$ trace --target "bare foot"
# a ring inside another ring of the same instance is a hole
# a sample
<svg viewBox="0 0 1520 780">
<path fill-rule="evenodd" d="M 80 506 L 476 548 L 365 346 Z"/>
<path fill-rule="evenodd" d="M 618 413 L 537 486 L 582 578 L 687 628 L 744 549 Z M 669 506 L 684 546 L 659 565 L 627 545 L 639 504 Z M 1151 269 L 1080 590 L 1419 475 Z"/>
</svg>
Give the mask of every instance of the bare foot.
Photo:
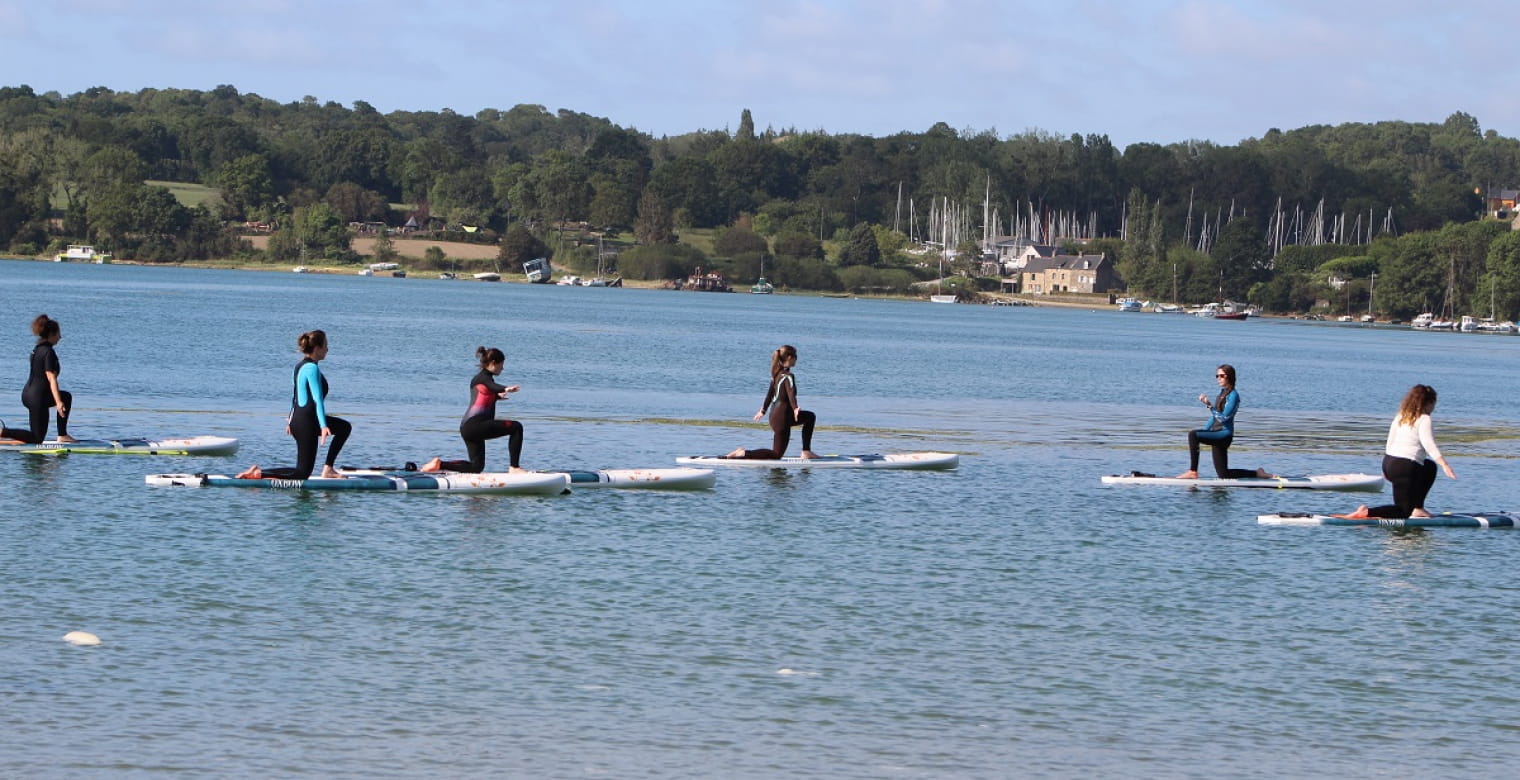
<svg viewBox="0 0 1520 780">
<path fill-rule="evenodd" d="M 801 453 L 800 457 L 804 459 L 815 459 L 819 457 L 814 453 L 810 450 L 804 449 Z"/>
<path fill-rule="evenodd" d="M 437 472 L 442 470 L 442 464 L 441 457 L 436 457 L 422 465 L 419 471 L 424 472 Z"/>
<path fill-rule="evenodd" d="M 341 473 L 330 466 L 324 466 L 321 473 L 321 478 L 328 479 L 339 479 L 344 477 Z"/>
<path fill-rule="evenodd" d="M 1358 506 L 1354 511 L 1341 516 L 1348 519 L 1365 519 L 1370 517 L 1368 507 L 1364 504 Z"/>
<path fill-rule="evenodd" d="M 1429 512 L 1422 508 L 1416 508 L 1411 511 L 1410 518 L 1430 518 L 1431 516 Z"/>
<path fill-rule="evenodd" d="M 261 467 L 255 464 L 251 466 L 247 469 L 235 475 L 235 478 L 240 479 L 258 479 L 262 478 Z"/>
<path fill-rule="evenodd" d="M 520 474 L 525 473 L 529 473 L 529 470 L 522 468 L 518 466 L 513 466 L 509 468 L 509 473 Z"/>
<path fill-rule="evenodd" d="M 1176 479 L 1197 479 L 1199 476 L 1197 470 L 1189 470 L 1177 475 Z"/>
<path fill-rule="evenodd" d="M 76 443 L 79 441 L 77 439 L 71 436 L 67 435 L 59 435 L 55 440 L 61 443 Z"/>
<path fill-rule="evenodd" d="M 1255 475 L 1259 478 L 1276 479 L 1278 475 L 1268 472 L 1262 468 L 1258 468 Z"/>
<path fill-rule="evenodd" d="M 728 459 L 743 458 L 746 454 L 746 448 L 740 447 L 721 457 Z"/>
</svg>

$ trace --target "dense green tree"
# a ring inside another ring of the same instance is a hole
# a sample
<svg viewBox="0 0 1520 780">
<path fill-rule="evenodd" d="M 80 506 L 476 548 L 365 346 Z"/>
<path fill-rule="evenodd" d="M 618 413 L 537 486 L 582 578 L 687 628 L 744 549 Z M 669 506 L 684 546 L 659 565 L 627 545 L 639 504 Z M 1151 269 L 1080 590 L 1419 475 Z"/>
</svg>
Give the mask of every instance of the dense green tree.
<svg viewBox="0 0 1520 780">
<path fill-rule="evenodd" d="M 645 244 L 672 243 L 676 240 L 672 210 L 654 188 L 650 187 L 643 192 L 639 201 L 638 214 L 635 225 L 635 236 L 638 241 Z"/>
<path fill-rule="evenodd" d="M 875 266 L 880 263 L 881 257 L 874 233 L 869 225 L 865 223 L 860 223 L 850 232 L 848 242 L 841 250 L 838 260 L 840 266 L 852 266 L 856 265 Z M 846 277 L 841 276 L 842 280 Z"/>
<path fill-rule="evenodd" d="M 741 227 L 732 227 L 720 231 L 713 241 L 713 253 L 719 256 L 732 257 L 747 253 L 766 254 L 769 250 L 766 240 L 752 231 Z"/>
<path fill-rule="evenodd" d="M 530 231 L 521 223 L 517 223 L 507 230 L 501 241 L 500 248 L 497 255 L 498 269 L 504 268 L 511 272 L 519 271 L 525 263 L 530 260 L 551 255 L 550 247 Z"/>
<path fill-rule="evenodd" d="M 220 168 L 215 177 L 215 183 L 220 189 L 224 215 L 229 219 L 245 219 L 249 211 L 265 206 L 273 197 L 273 183 L 268 159 L 263 154 L 250 154 L 231 160 Z"/>
<path fill-rule="evenodd" d="M 823 260 L 825 255 L 822 244 L 811 236 L 803 233 L 790 232 L 777 235 L 774 241 L 775 254 L 779 257 L 787 257 L 812 260 Z"/>
<path fill-rule="evenodd" d="M 1253 219 L 1242 217 L 1228 223 L 1221 231 L 1218 239 L 1209 253 L 1213 260 L 1219 276 L 1219 291 L 1224 298 L 1234 300 L 1245 300 L 1252 285 L 1268 279 L 1271 269 L 1271 254 L 1262 231 Z"/>
<path fill-rule="evenodd" d="M 333 208 L 345 222 L 383 221 L 389 213 L 389 204 L 380 193 L 367 190 L 354 182 L 340 182 L 330 186 L 322 200 Z"/>
</svg>

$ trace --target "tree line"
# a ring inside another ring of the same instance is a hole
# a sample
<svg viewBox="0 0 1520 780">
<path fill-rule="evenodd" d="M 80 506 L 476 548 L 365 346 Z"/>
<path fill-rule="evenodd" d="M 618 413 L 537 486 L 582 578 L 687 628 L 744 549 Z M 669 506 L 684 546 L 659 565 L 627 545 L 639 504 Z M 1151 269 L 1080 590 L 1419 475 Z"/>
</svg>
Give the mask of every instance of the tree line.
<svg viewBox="0 0 1520 780">
<path fill-rule="evenodd" d="M 971 277 L 982 236 L 1048 231 L 1055 215 L 1067 215 L 1080 237 L 1111 252 L 1134 293 L 1191 300 L 1246 297 L 1273 308 L 1324 302 L 1377 278 L 1376 306 L 1392 313 L 1439 303 L 1505 297 L 1506 262 L 1455 237 L 1480 217 L 1482 188 L 1520 185 L 1520 142 L 1481 130 L 1476 118 L 1458 112 L 1441 123 L 1377 122 L 1278 130 L 1232 145 L 1195 141 L 1134 143 L 1120 150 L 1101 134 L 1063 136 L 1035 130 L 1007 135 L 944 125 L 881 137 L 769 128 L 760 131 L 746 109 L 735 127 L 658 137 L 587 114 L 527 104 L 465 116 L 451 111 L 382 113 L 360 100 L 350 107 L 309 97 L 285 104 L 224 86 L 209 91 L 160 89 L 120 92 L 97 88 L 66 96 L 21 86 L 0 88 L 0 245 L 14 253 L 39 254 L 63 240 L 88 240 L 141 259 L 166 261 L 230 256 L 242 250 L 226 224 L 278 224 L 269 256 L 346 258 L 348 223 L 416 220 L 424 227 L 468 227 L 512 253 L 541 250 L 554 227 L 574 223 L 624 239 L 620 272 L 678 275 L 699 264 L 724 266 L 740 279 L 762 272 L 782 284 L 820 288 L 902 287 L 935 274 L 910 246 L 931 239 L 961 247 L 959 270 Z M 1340 244 L 1301 245 L 1272 232 L 1281 213 L 1316 210 L 1368 225 L 1334 234 Z M 181 204 L 153 181 L 192 182 L 216 188 L 220 197 L 192 208 Z M 716 233 L 709 251 L 678 243 L 683 231 Z M 970 216 L 948 231 L 950 206 Z"/>
</svg>

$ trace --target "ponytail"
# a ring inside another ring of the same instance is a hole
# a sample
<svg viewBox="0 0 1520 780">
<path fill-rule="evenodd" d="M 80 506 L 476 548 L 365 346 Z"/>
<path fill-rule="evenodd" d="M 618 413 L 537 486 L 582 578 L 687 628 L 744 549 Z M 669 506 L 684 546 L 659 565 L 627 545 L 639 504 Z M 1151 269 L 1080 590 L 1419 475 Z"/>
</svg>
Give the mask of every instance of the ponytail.
<svg viewBox="0 0 1520 780">
<path fill-rule="evenodd" d="M 483 346 L 479 346 L 475 353 L 479 361 L 481 370 L 485 370 L 490 363 L 505 363 L 505 358 L 504 354 L 499 348 L 487 348 Z"/>
<path fill-rule="evenodd" d="M 298 337 L 297 346 L 304 355 L 311 355 L 316 349 L 326 347 L 327 345 L 327 338 L 324 330 L 313 330 L 302 334 Z"/>
<path fill-rule="evenodd" d="M 32 332 L 38 339 L 39 344 L 46 343 L 61 331 L 58 322 L 52 319 L 47 314 L 40 314 L 33 321 L 31 327 Z"/>
<path fill-rule="evenodd" d="M 780 374 L 783 370 L 787 361 L 796 357 L 797 351 L 795 347 L 791 345 L 783 345 L 773 352 L 771 364 L 771 376 L 773 379 Z"/>
</svg>

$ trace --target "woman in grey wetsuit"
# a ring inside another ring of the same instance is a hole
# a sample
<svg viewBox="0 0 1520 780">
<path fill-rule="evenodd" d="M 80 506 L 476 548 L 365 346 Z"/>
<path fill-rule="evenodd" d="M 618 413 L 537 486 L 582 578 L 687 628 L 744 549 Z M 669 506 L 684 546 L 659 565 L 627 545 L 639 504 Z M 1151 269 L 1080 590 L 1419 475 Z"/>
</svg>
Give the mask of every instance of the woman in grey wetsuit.
<svg viewBox="0 0 1520 780">
<path fill-rule="evenodd" d="M 812 411 L 800 409 L 797 399 L 796 379 L 790 371 L 797 361 L 797 351 L 792 345 L 783 345 L 773 353 L 771 367 L 771 380 L 761 407 L 753 417 L 756 421 L 769 414 L 769 423 L 774 435 L 771 449 L 754 449 L 738 448 L 723 457 L 735 459 L 779 460 L 784 457 L 789 444 L 792 428 L 799 424 L 802 429 L 802 458 L 809 459 L 817 457 L 812 451 L 811 446 L 816 417 Z"/>
</svg>

